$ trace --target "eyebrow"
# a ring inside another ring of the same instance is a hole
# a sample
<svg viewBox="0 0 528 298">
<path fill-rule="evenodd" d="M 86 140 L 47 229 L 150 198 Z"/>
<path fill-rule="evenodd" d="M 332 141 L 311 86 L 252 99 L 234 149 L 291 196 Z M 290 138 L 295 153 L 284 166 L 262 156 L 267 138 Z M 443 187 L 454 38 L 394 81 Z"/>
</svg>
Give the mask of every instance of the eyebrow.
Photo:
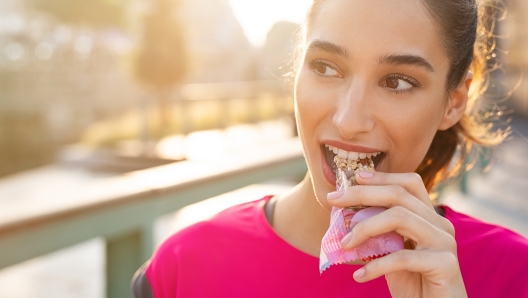
<svg viewBox="0 0 528 298">
<path fill-rule="evenodd" d="M 431 64 L 427 60 L 422 57 L 416 55 L 408 54 L 387 54 L 379 57 L 378 61 L 380 64 L 401 65 L 413 65 L 425 68 L 431 72 L 435 72 L 435 71 Z M 316 39 L 310 42 L 307 48 L 307 51 L 323 50 L 324 51 L 341 56 L 347 59 L 349 58 L 348 51 L 344 48 L 340 46 L 330 42 Z"/>
<path fill-rule="evenodd" d="M 330 42 L 319 40 L 314 40 L 309 43 L 307 50 L 308 51 L 321 50 L 334 54 L 336 54 L 348 59 L 349 55 L 347 51 L 342 47 L 338 45 L 334 44 Z"/>
<path fill-rule="evenodd" d="M 401 65 L 413 65 L 425 68 L 431 72 L 435 72 L 435 71 L 431 64 L 425 59 L 419 56 L 408 54 L 402 55 L 388 55 L 380 56 L 378 60 L 380 64 Z"/>
</svg>

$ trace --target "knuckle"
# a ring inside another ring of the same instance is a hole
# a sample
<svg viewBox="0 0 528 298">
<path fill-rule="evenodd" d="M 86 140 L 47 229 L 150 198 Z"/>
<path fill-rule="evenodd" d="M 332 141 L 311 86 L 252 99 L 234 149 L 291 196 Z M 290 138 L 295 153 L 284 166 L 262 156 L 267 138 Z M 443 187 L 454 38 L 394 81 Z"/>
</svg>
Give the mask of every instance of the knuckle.
<svg viewBox="0 0 528 298">
<path fill-rule="evenodd" d="M 411 261 L 411 257 L 413 256 L 410 255 L 408 250 L 400 250 L 394 253 L 393 252 L 395 259 L 399 262 L 404 263 L 408 263 Z"/>
<path fill-rule="evenodd" d="M 457 256 L 451 253 L 445 253 L 445 254 L 442 258 L 442 263 L 444 266 L 445 270 L 451 270 L 453 267 L 458 266 L 458 261 Z"/>
<path fill-rule="evenodd" d="M 455 238 L 450 236 L 444 241 L 444 245 L 452 252 L 456 252 L 457 250 L 457 243 Z"/>
<path fill-rule="evenodd" d="M 362 192 L 361 186 L 359 185 L 355 185 L 357 186 L 349 187 L 346 190 L 346 192 L 349 192 L 352 197 L 360 197 Z"/>
<path fill-rule="evenodd" d="M 413 173 L 409 173 L 409 180 L 411 180 L 413 184 L 423 184 L 423 181 L 421 176 L 417 173 L 411 172 Z"/>
<path fill-rule="evenodd" d="M 447 233 L 454 238 L 455 234 L 455 228 L 451 221 L 450 221 L 447 219 L 442 217 L 442 225 L 444 229 L 446 232 Z"/>
<path fill-rule="evenodd" d="M 350 190 L 351 188 L 352 196 L 360 200 L 366 196 L 367 188 L 368 187 L 360 185 L 356 185 L 352 187 L 349 187 Z"/>
<path fill-rule="evenodd" d="M 402 223 L 406 221 L 408 219 L 409 211 L 405 208 L 401 206 L 395 206 L 390 209 L 394 218 L 397 222 Z"/>
<path fill-rule="evenodd" d="M 351 231 L 353 235 L 355 235 L 357 238 L 357 235 L 362 235 L 366 233 L 366 231 L 364 231 L 364 223 L 360 222 L 353 227 Z"/>
<path fill-rule="evenodd" d="M 364 188 L 360 185 L 355 185 L 357 186 L 347 187 L 345 191 L 349 199 L 346 203 L 350 206 L 350 204 L 355 205 L 361 205 L 364 197 L 365 197 L 365 192 Z"/>
<path fill-rule="evenodd" d="M 408 193 L 406 189 L 399 185 L 393 185 L 392 188 L 392 192 L 394 193 L 395 197 L 400 198 L 400 199 L 405 197 L 407 194 Z"/>
<path fill-rule="evenodd" d="M 455 254 L 450 253 L 449 256 L 449 260 L 450 260 L 452 265 L 458 267 L 459 265 L 459 263 L 457 255 Z"/>
<path fill-rule="evenodd" d="M 379 179 L 381 182 L 385 182 L 388 181 L 388 174 L 383 172 L 377 172 L 378 176 L 379 174 Z"/>
<path fill-rule="evenodd" d="M 364 223 L 364 221 L 358 223 L 353 227 L 351 231 L 356 241 L 362 242 L 366 240 L 375 236 L 376 236 L 369 227 L 369 225 Z"/>
</svg>

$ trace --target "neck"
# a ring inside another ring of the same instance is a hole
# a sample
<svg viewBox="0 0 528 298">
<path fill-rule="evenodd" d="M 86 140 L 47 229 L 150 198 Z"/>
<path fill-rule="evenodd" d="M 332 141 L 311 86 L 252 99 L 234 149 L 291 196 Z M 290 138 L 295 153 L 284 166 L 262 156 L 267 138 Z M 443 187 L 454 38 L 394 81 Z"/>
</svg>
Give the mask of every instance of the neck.
<svg viewBox="0 0 528 298">
<path fill-rule="evenodd" d="M 319 257 L 321 241 L 329 226 L 329 222 L 330 212 L 320 205 L 315 195 L 309 174 L 307 174 L 303 181 L 287 194 L 277 199 L 273 220 L 273 227 L 278 235 L 293 246 L 302 251 L 314 256 Z"/>
</svg>

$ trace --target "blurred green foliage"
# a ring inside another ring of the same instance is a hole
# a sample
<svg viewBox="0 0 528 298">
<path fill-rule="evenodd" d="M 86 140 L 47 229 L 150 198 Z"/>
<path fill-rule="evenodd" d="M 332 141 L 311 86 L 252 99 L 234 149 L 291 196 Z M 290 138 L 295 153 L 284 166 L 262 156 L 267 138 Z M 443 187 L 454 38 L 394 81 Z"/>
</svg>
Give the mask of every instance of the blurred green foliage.
<svg viewBox="0 0 528 298">
<path fill-rule="evenodd" d="M 135 72 L 138 79 L 145 84 L 158 89 L 164 89 L 169 88 L 183 79 L 187 71 L 186 62 L 185 43 L 182 30 L 182 26 L 176 15 L 178 6 L 177 2 L 164 0 L 156 0 L 150 13 L 145 16 L 143 23 L 143 31 L 141 43 L 134 64 Z"/>
<path fill-rule="evenodd" d="M 71 24 L 83 25 L 97 27 L 105 27 L 110 26 L 121 27 L 125 27 L 126 13 L 127 5 L 129 1 L 125 0 L 26 0 L 28 6 L 40 11 L 45 12 L 54 16 L 61 22 Z"/>
<path fill-rule="evenodd" d="M 145 17 L 143 21 L 143 29 L 141 41 L 134 62 L 135 74 L 139 81 L 155 90 L 157 103 L 161 122 L 159 134 L 154 137 L 158 139 L 168 134 L 172 119 L 169 111 L 170 105 L 168 97 L 171 87 L 181 82 L 185 76 L 187 71 L 185 44 L 182 25 L 178 18 L 178 14 L 179 3 L 175 1 L 165 0 L 156 0 L 151 2 L 152 5 L 151 10 Z M 153 137 L 146 135 L 143 141 L 148 141 Z"/>
</svg>

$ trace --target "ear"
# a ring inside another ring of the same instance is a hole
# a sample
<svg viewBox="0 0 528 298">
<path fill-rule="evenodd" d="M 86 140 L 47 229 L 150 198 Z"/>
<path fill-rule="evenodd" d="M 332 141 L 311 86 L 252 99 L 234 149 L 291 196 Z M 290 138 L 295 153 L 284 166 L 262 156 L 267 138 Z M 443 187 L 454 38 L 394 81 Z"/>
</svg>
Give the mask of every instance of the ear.
<svg viewBox="0 0 528 298">
<path fill-rule="evenodd" d="M 461 119 L 465 112 L 467 104 L 469 88 L 473 79 L 473 73 L 470 71 L 468 71 L 464 79 L 456 89 L 450 93 L 447 105 L 441 122 L 438 129 L 441 130 L 446 130 L 454 125 Z"/>
</svg>

